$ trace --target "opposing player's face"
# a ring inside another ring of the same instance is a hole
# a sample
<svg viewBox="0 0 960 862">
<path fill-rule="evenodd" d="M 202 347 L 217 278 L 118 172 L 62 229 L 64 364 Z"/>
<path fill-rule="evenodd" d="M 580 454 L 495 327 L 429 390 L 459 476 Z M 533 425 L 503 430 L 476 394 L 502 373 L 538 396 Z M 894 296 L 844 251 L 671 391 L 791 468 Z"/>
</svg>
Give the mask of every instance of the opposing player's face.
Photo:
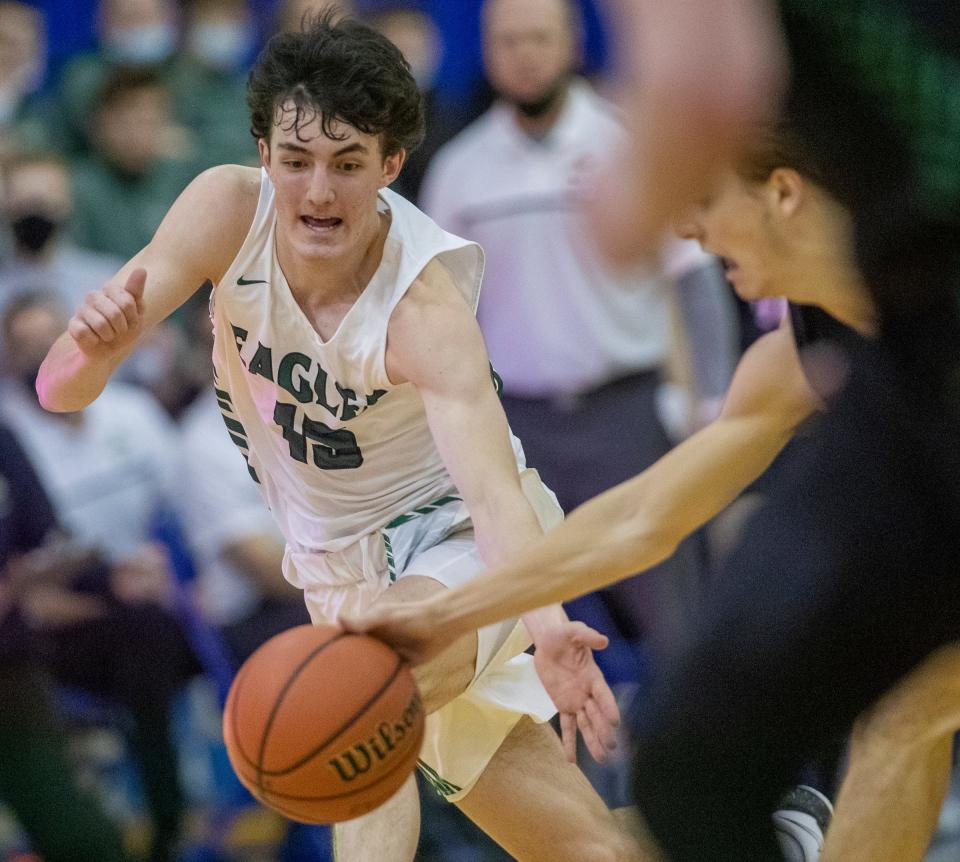
<svg viewBox="0 0 960 862">
<path fill-rule="evenodd" d="M 377 197 L 379 190 L 395 180 L 403 161 L 402 153 L 383 158 L 379 136 L 363 133 L 346 124 L 335 123 L 331 130 L 339 139 L 332 139 L 322 132 L 319 114 L 294 128 L 294 111 L 290 109 L 279 112 L 269 143 L 260 140 L 261 160 L 275 187 L 279 229 L 293 250 L 302 257 L 334 259 L 350 255 L 370 243 L 378 231 Z"/>
<path fill-rule="evenodd" d="M 677 231 L 682 237 L 699 241 L 703 249 L 722 258 L 728 279 L 742 299 L 749 301 L 772 296 L 787 296 L 790 292 L 790 256 L 784 242 L 776 207 L 778 202 L 766 185 L 749 183 L 730 169 L 722 175 L 714 192 L 695 205 L 678 224 Z"/>
</svg>

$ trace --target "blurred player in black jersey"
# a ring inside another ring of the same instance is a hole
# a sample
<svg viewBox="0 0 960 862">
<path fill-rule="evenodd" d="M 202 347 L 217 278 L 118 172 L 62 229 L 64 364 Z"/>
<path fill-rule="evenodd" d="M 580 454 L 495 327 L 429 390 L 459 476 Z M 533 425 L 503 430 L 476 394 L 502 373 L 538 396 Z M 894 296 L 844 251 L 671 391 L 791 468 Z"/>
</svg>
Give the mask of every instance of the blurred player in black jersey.
<svg viewBox="0 0 960 862">
<path fill-rule="evenodd" d="M 642 252 L 671 207 L 696 197 L 727 156 L 745 145 L 753 119 L 781 111 L 820 168 L 820 181 L 853 215 L 858 263 L 877 312 L 878 339 L 815 357 L 821 387 L 833 406 L 818 432 L 817 451 L 807 453 L 793 477 L 777 483 L 725 579 L 762 589 L 783 611 L 764 620 L 762 601 L 747 612 L 734 597 L 719 601 L 717 617 L 741 615 L 703 636 L 701 650 L 717 657 L 716 641 L 733 650 L 752 623 L 763 630 L 790 629 L 805 619 L 802 606 L 791 609 L 786 597 L 797 591 L 817 609 L 793 648 L 822 685 L 791 688 L 776 661 L 753 669 L 752 681 L 775 705 L 773 727 L 799 745 L 792 755 L 770 740 L 759 711 L 745 706 L 738 723 L 745 746 L 752 731 L 761 735 L 746 759 L 734 764 L 732 736 L 713 744 L 707 717 L 699 728 L 685 720 L 710 703 L 697 692 L 650 720 L 637 763 L 639 802 L 665 845 L 675 848 L 698 819 L 706 835 L 720 823 L 739 823 L 741 837 L 761 829 L 763 804 L 739 820 L 719 801 L 712 811 L 690 790 L 682 807 L 655 786 L 672 752 L 652 739 L 661 723 L 682 722 L 677 748 L 693 746 L 699 732 L 725 766 L 712 770 L 719 784 L 734 778 L 757 794 L 779 765 L 798 760 L 801 739 L 840 725 L 938 645 L 960 637 L 954 570 L 959 556 L 957 417 L 960 401 L 960 4 L 930 0 L 781 0 L 776 4 L 746 0 L 665 4 L 624 0 L 620 10 L 639 42 L 683 32 L 685 68 L 641 49 L 634 54 L 642 82 L 634 91 L 634 172 L 658 178 L 653 191 L 617 182 L 597 218 L 597 237 L 621 261 Z M 949 775 L 952 732 L 960 725 L 957 651 L 949 647 L 938 652 L 862 720 L 824 860 L 919 860 L 934 827 Z M 687 665 L 664 687 L 675 693 L 710 673 Z"/>
<path fill-rule="evenodd" d="M 960 591 L 953 579 L 960 550 L 960 5 L 906 0 L 621 0 L 621 30 L 638 74 L 630 95 L 635 131 L 632 151 L 611 172 L 594 231 L 612 259 L 629 260 L 651 249 L 667 218 L 711 190 L 693 230 L 722 255 L 725 251 L 703 213 L 715 213 L 730 188 L 723 167 L 753 145 L 756 122 L 780 114 L 816 173 L 805 173 L 813 188 L 849 217 L 855 270 L 873 321 L 860 334 L 834 332 L 803 347 L 804 375 L 828 406 L 809 444 L 781 469 L 738 552 L 729 560 L 695 645 L 660 678 L 642 719 L 634 771 L 638 803 L 663 848 L 673 860 L 778 858 L 767 815 L 794 770 L 940 646 L 960 638 Z M 692 449 L 680 447 L 687 469 L 664 491 L 663 468 L 670 458 L 576 513 L 536 550 L 447 597 L 432 617 L 432 637 L 601 585 L 634 570 L 665 520 L 656 498 L 671 500 L 686 475 L 692 484 L 704 481 Z M 917 800 L 924 785 L 929 792 L 943 772 L 931 766 L 909 811 L 887 810 L 887 822 L 913 815 L 913 829 L 901 830 L 903 844 L 864 850 L 854 839 L 825 859 L 884 858 L 899 862 L 922 855 L 931 808 Z M 940 697 L 954 673 L 950 649 L 937 655 L 907 680 L 946 713 L 960 698 Z M 764 248 L 771 260 L 753 262 L 732 255 L 731 277 L 742 293 L 761 266 L 784 260 L 786 234 L 771 229 Z M 398 620 L 377 630 L 415 658 L 436 647 Z M 789 199 L 774 171 L 754 186 L 757 204 L 780 212 Z M 900 711 L 894 691 L 878 709 L 895 718 Z M 912 752 L 916 775 L 938 757 Z M 611 540 L 619 549 L 583 546 L 592 527 L 597 545 Z M 755 469 L 746 452 L 728 470 Z M 837 290 L 828 267 L 818 290 Z M 949 733 L 950 716 L 938 715 L 939 734 Z M 816 245 L 800 244 L 815 265 Z M 754 225 L 777 227 L 770 213 Z"/>
</svg>

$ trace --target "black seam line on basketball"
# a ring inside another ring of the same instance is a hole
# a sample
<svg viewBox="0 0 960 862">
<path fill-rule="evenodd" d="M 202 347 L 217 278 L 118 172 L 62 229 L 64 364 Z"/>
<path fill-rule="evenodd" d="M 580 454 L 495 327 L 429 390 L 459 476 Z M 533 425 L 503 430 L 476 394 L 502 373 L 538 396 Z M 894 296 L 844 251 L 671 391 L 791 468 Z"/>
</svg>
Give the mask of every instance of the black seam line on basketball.
<svg viewBox="0 0 960 862">
<path fill-rule="evenodd" d="M 378 775 L 377 782 L 340 793 L 320 796 L 296 796 L 292 794 L 287 794 L 268 789 L 262 789 L 261 793 L 265 798 L 296 802 L 323 802 L 335 799 L 345 799 L 359 794 L 366 793 L 404 766 L 405 762 L 401 759 L 387 771 Z M 424 735 L 420 735 L 418 749 L 422 744 Z"/>
<path fill-rule="evenodd" d="M 283 793 L 270 789 L 262 789 L 261 793 L 267 797 L 285 800 L 311 802 L 345 798 L 366 792 L 404 766 L 404 762 L 401 758 L 385 772 L 378 774 L 376 783 L 344 792 L 320 796 L 298 796 Z M 421 732 L 417 747 L 418 749 L 422 746 L 423 734 Z"/>
<path fill-rule="evenodd" d="M 237 714 L 239 711 L 239 692 L 233 703 L 233 720 L 234 734 L 237 752 L 243 760 L 244 764 L 254 771 L 258 771 L 258 767 L 256 759 L 248 755 L 244 750 L 241 743 L 239 732 L 235 731 L 238 724 Z M 240 677 L 247 669 L 245 666 L 240 669 L 237 679 L 238 693 L 240 684 L 242 684 Z"/>
<path fill-rule="evenodd" d="M 345 632 L 340 632 L 316 648 L 305 657 L 283 685 L 274 702 L 263 731 L 258 758 L 255 767 L 257 771 L 257 785 L 262 789 L 262 777 L 265 773 L 262 767 L 268 737 L 274 721 L 285 696 L 288 690 L 305 667 L 318 655 L 333 643 L 345 636 Z"/>
<path fill-rule="evenodd" d="M 295 763 L 281 770 L 262 770 L 262 757 L 260 766 L 257 771 L 262 775 L 270 777 L 280 777 L 294 771 L 311 760 L 321 751 L 328 746 L 341 735 L 359 718 L 369 709 L 394 681 L 402 669 L 403 663 L 399 656 L 397 656 L 397 663 L 391 675 L 380 688 L 339 728 L 322 743 Z M 264 743 L 269 732 L 269 724 L 264 733 Z"/>
<path fill-rule="evenodd" d="M 240 734 L 234 731 L 236 750 L 245 765 L 255 772 L 260 772 L 257 760 L 247 754 L 243 748 L 240 739 Z M 235 683 L 238 693 L 233 702 L 233 710 L 232 714 L 235 716 L 239 709 L 239 702 L 240 698 L 239 693 L 243 680 L 249 669 L 247 665 L 243 665 L 238 672 Z M 233 718 L 235 729 L 237 718 Z"/>
<path fill-rule="evenodd" d="M 236 750 L 246 765 L 253 771 L 258 773 L 262 772 L 269 777 L 275 774 L 271 772 L 263 770 L 256 760 L 245 752 L 240 742 L 240 734 L 235 732 Z M 235 715 L 239 709 L 239 690 L 245 676 L 249 669 L 247 665 L 243 665 L 238 673 L 236 683 L 238 693 L 233 702 L 233 707 L 232 714 Z M 326 643 L 329 644 L 335 640 L 348 634 L 349 633 L 342 632 L 338 635 Z M 310 655 L 303 660 L 306 662 L 310 660 Z M 236 718 L 234 718 L 234 727 L 236 727 Z M 361 711 L 367 708 L 362 706 Z M 393 679 L 397 678 L 395 672 Z M 298 673 L 299 669 L 293 673 Z M 266 735 L 266 728 L 264 732 Z"/>
</svg>

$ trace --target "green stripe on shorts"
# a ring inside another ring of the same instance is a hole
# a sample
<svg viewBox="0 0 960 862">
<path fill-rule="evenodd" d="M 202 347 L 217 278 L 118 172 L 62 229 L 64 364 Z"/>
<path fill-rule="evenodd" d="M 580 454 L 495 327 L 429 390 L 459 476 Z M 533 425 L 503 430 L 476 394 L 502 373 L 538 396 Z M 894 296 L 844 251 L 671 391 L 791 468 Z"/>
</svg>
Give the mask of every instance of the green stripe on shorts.
<svg viewBox="0 0 960 862">
<path fill-rule="evenodd" d="M 463 503 L 457 495 L 446 495 L 395 518 L 380 530 L 384 546 L 389 581 L 394 584 L 415 557 L 444 540 L 457 522 L 459 507 L 450 505 Z"/>
<path fill-rule="evenodd" d="M 442 778 L 438 773 L 422 760 L 418 760 L 417 767 L 426 780 L 440 796 L 445 798 L 460 792 L 462 788 Z"/>
<path fill-rule="evenodd" d="M 391 542 L 387 533 L 382 534 L 385 548 L 389 578 L 391 583 L 395 583 L 397 579 L 397 575 L 394 556 Z"/>
</svg>

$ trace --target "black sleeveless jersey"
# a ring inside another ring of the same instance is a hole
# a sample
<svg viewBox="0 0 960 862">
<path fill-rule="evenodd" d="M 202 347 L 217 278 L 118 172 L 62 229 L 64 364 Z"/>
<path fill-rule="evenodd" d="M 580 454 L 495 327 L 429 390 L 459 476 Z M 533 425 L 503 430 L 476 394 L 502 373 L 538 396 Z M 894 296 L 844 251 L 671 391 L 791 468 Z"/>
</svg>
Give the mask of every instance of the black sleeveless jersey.
<svg viewBox="0 0 960 862">
<path fill-rule="evenodd" d="M 955 0 L 778 0 L 791 66 L 791 82 L 783 109 L 821 175 L 818 181 L 854 215 L 858 263 L 878 311 L 881 340 L 913 379 L 941 386 L 960 377 L 960 3 Z"/>
<path fill-rule="evenodd" d="M 858 337 L 855 331 L 842 323 L 822 309 L 815 306 L 789 303 L 789 314 L 798 350 L 821 341 L 847 342 Z"/>
</svg>

